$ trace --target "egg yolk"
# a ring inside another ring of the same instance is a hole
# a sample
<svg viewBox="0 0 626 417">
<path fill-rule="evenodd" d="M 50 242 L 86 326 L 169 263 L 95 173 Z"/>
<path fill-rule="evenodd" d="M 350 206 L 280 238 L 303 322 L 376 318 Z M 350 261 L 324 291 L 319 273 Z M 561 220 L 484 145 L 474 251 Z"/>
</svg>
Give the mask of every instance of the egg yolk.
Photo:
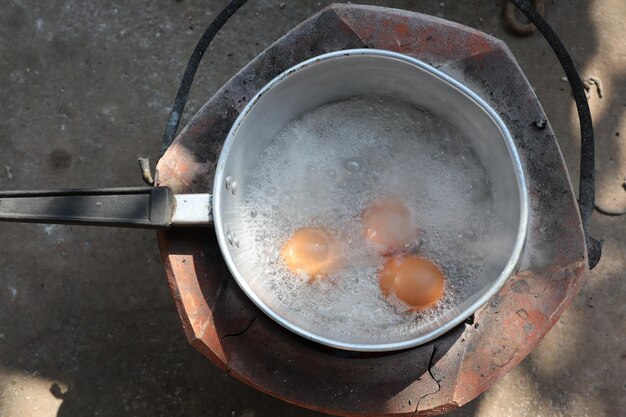
<svg viewBox="0 0 626 417">
<path fill-rule="evenodd" d="M 435 304 L 443 295 L 445 278 L 437 265 L 427 259 L 413 255 L 399 257 L 392 257 L 387 259 L 379 273 L 379 285 L 384 295 L 387 296 L 393 293 L 402 301 L 410 306 L 413 311 L 422 310 Z"/>
<path fill-rule="evenodd" d="M 340 265 L 341 261 L 340 253 L 341 249 L 340 245 L 330 232 L 324 229 L 318 228 L 303 228 L 296 231 L 285 244 L 282 249 L 281 254 L 284 261 L 288 268 L 294 273 L 299 273 L 304 272 L 309 275 L 311 279 L 325 276 L 332 272 Z"/>
<path fill-rule="evenodd" d="M 417 230 L 414 225 L 411 212 L 403 201 L 393 198 L 380 199 L 375 201 L 366 208 L 362 215 L 362 224 L 365 236 L 376 248 L 383 255 L 399 252 L 416 237 Z"/>
</svg>

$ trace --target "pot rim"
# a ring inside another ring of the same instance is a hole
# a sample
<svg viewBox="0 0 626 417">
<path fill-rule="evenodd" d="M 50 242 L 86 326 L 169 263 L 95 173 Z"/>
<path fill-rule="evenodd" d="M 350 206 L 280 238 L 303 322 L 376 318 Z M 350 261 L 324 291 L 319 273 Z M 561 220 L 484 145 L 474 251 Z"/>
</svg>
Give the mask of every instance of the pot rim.
<svg viewBox="0 0 626 417">
<path fill-rule="evenodd" d="M 461 83 L 450 76 L 422 61 L 404 54 L 381 49 L 351 49 L 331 52 L 308 59 L 284 71 L 259 90 L 242 111 L 233 124 L 225 141 L 218 159 L 213 188 L 213 203 L 214 227 L 222 254 L 231 273 L 240 287 L 253 303 L 267 315 L 282 326 L 307 339 L 331 347 L 346 350 L 365 352 L 377 352 L 392 351 L 410 348 L 426 343 L 448 332 L 471 316 L 502 288 L 518 264 L 525 243 L 529 214 L 527 188 L 521 163 L 516 146 L 508 129 L 498 114 L 485 100 Z M 302 328 L 278 314 L 259 297 L 240 273 L 231 255 L 227 238 L 222 225 L 222 217 L 220 202 L 225 191 L 224 185 L 226 172 L 225 162 L 232 146 L 238 130 L 247 115 L 263 95 L 287 78 L 299 71 L 317 62 L 351 56 L 373 56 L 397 59 L 413 65 L 439 78 L 468 97 L 484 110 L 495 122 L 503 136 L 514 168 L 518 185 L 520 204 L 519 224 L 513 249 L 502 271 L 486 292 L 470 305 L 456 314 L 454 318 L 433 330 L 410 340 L 388 343 L 349 343 L 322 336 Z"/>
</svg>

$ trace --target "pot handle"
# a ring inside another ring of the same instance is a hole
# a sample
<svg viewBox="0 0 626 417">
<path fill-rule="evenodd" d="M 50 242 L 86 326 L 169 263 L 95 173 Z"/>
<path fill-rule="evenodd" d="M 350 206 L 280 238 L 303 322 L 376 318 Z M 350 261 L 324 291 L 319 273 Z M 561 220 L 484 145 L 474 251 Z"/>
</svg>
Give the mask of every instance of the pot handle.
<svg viewBox="0 0 626 417">
<path fill-rule="evenodd" d="M 551 27 L 530 3 L 528 0 L 510 0 L 535 26 L 546 40 L 557 57 L 568 79 L 577 108 L 580 128 L 581 142 L 579 195 L 579 208 L 588 254 L 589 269 L 593 269 L 600 261 L 603 242 L 592 237 L 589 231 L 590 220 L 595 204 L 595 173 L 594 136 L 592 120 L 583 84 L 575 66 L 565 47 Z"/>
<path fill-rule="evenodd" d="M 133 187 L 128 188 L 61 190 L 53 191 L 16 191 L 0 192 L 0 221 L 9 222 L 21 222 L 126 227 L 158 229 L 173 225 L 190 226 L 207 225 L 212 222 L 211 211 L 211 196 L 207 194 L 175 195 L 168 187 Z"/>
</svg>

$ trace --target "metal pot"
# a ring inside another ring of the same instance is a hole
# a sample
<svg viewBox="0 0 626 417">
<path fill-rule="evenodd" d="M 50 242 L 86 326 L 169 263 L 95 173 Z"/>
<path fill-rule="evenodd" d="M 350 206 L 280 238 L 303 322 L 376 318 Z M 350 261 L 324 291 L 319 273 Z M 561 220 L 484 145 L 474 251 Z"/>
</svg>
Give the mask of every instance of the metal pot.
<svg viewBox="0 0 626 417">
<path fill-rule="evenodd" d="M 224 258 L 233 276 L 243 290 L 257 306 L 278 323 L 304 337 L 329 346 L 358 351 L 389 351 L 416 346 L 441 335 L 466 319 L 500 289 L 514 270 L 522 252 L 528 220 L 527 191 L 518 155 L 506 126 L 493 109 L 467 87 L 427 64 L 404 55 L 387 51 L 364 49 L 329 53 L 304 62 L 284 72 L 260 90 L 243 111 L 232 127 L 219 158 L 212 194 L 175 195 L 165 187 L 130 189 L 19 192 L 0 192 L 0 221 L 10 221 L 160 228 L 167 227 L 213 225 Z M 481 276 L 476 278 L 467 292 L 468 296 L 435 320 L 427 323 L 416 331 L 399 336 L 391 336 L 384 333 L 360 337 L 349 337 L 333 332 L 333 328 L 313 326 L 295 312 L 280 306 L 267 291 L 261 291 L 262 278 L 254 264 L 246 261 L 246 248 L 236 244 L 236 236 L 242 232 L 241 209 L 251 174 L 261 155 L 274 137 L 292 121 L 325 104 L 363 95 L 382 95 L 409 102 L 426 109 L 455 127 L 468 140 L 487 172 L 492 188 L 498 249 L 486 254 L 487 264 Z"/>
</svg>

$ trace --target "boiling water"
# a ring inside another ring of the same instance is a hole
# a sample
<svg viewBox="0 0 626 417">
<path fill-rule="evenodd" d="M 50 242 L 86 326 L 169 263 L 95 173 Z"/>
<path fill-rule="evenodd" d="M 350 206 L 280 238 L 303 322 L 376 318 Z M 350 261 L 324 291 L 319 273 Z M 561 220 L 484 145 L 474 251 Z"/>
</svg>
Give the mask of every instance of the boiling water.
<svg viewBox="0 0 626 417">
<path fill-rule="evenodd" d="M 465 297 L 472 280 L 480 275 L 486 261 L 475 243 L 488 237 L 493 228 L 491 223 L 492 197 L 486 172 L 469 144 L 454 128 L 435 116 L 411 104 L 379 97 L 365 97 L 347 100 L 322 107 L 295 121 L 274 138 L 258 162 L 246 191 L 242 216 L 245 224 L 243 240 L 252 242 L 249 254 L 256 265 L 261 265 L 262 292 L 269 293 L 282 310 L 287 310 L 315 328 L 330 328 L 337 334 L 361 337 L 384 334 L 391 337 L 410 333 L 449 310 L 457 300 Z M 411 210 L 417 225 L 423 231 L 419 253 L 440 265 L 446 277 L 445 296 L 434 308 L 417 313 L 409 312 L 401 302 L 383 297 L 378 284 L 377 274 L 383 260 L 369 245 L 362 233 L 361 213 L 373 201 L 386 196 L 401 197 Z M 316 226 L 337 232 L 348 245 L 343 268 L 328 277 L 310 283 L 307 276 L 297 276 L 287 269 L 280 255 L 281 247 L 298 228 Z"/>
</svg>

